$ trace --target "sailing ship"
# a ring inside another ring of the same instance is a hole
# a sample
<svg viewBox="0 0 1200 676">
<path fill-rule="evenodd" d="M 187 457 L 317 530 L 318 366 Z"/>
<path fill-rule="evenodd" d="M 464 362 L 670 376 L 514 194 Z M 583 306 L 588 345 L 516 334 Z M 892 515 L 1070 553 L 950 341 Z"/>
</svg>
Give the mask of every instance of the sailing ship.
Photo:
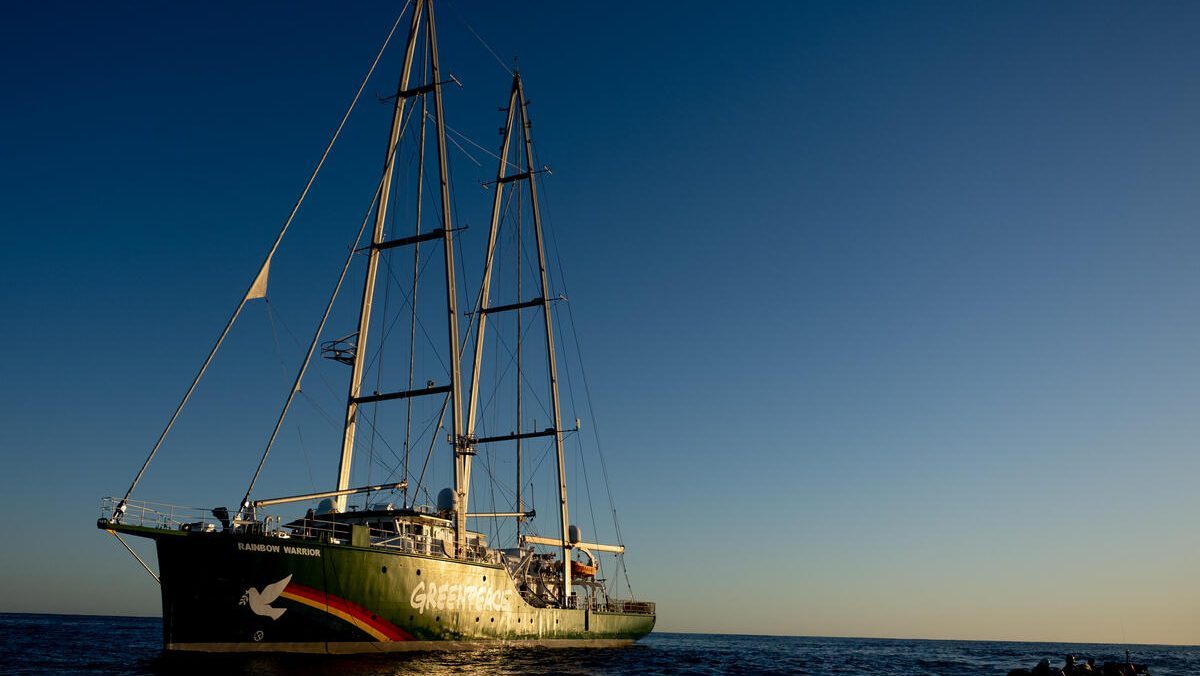
<svg viewBox="0 0 1200 676">
<path fill-rule="evenodd" d="M 273 256 L 337 136 L 331 142 L 256 276 L 124 496 L 103 499 L 98 527 L 115 536 L 161 585 L 165 650 L 171 651 L 347 653 L 466 648 L 499 644 L 558 647 L 627 645 L 651 632 L 657 619 L 654 603 L 618 597 L 605 578 L 602 557 L 623 564 L 624 545 L 588 542 L 569 520 L 564 439 L 580 427 L 564 428 L 555 345 L 555 327 L 538 190 L 539 176 L 549 170 L 535 165 L 527 98 L 519 72 L 513 74 L 495 180 L 482 278 L 476 302 L 469 312 L 460 312 L 456 275 L 456 229 L 452 213 L 443 102 L 443 79 L 439 64 L 433 0 L 414 0 L 398 17 L 392 33 L 408 15 L 408 37 L 392 109 L 385 164 L 359 238 L 371 223 L 369 244 L 351 251 L 239 507 L 197 511 L 131 499 L 132 494 L 246 304 L 264 297 Z M 318 347 L 321 354 L 350 366 L 336 485 L 329 490 L 272 498 L 257 498 L 254 488 Z M 406 427 L 411 427 L 413 401 L 441 402 L 431 434 L 453 470 L 453 487 L 442 489 L 433 505 L 418 500 L 426 470 L 409 464 L 411 441 L 406 430 L 402 481 L 352 487 L 352 463 L 364 423 L 376 432 L 373 415 L 386 405 L 407 405 Z M 407 250 L 413 265 L 408 385 L 404 390 L 364 392 L 363 377 L 373 364 L 367 341 L 378 315 L 374 310 L 380 263 Z M 488 329 L 505 313 L 516 316 L 516 426 L 509 433 L 485 434 L 481 385 Z M 414 384 L 413 365 L 417 332 L 417 274 L 423 267 L 419 252 L 442 262 L 444 296 L 446 383 Z M 517 477 L 512 510 L 470 511 L 473 461 L 481 448 L 515 447 Z M 537 439 L 556 463 L 553 529 L 545 537 L 534 532 L 536 510 L 526 507 L 521 451 Z M 411 124 L 420 128 L 415 228 L 403 237 L 389 231 L 398 148 Z M 515 235 L 517 264 L 531 260 L 527 275 L 516 270 L 516 297 L 509 302 L 495 301 L 494 284 L 502 268 L 497 246 L 504 217 L 513 203 L 528 204 L 533 227 Z M 367 258 L 357 331 L 339 340 L 320 340 L 353 259 Z M 533 325 L 546 359 L 539 366 L 549 423 L 541 429 L 522 422 L 521 394 L 528 386 L 520 332 Z M 480 522 L 513 524 L 515 546 L 504 548 L 492 545 Z M 156 574 L 121 536 L 146 537 L 154 542 L 160 572 Z M 437 153 L 436 183 L 426 181 L 424 158 L 427 125 Z M 430 187 L 437 226 L 423 230 L 420 207 L 426 182 Z M 520 295 L 523 276 L 537 293 L 531 299 Z M 302 516 L 286 519 L 271 512 L 307 509 Z M 366 496 L 362 507 L 347 504 L 350 496 Z M 469 319 L 461 341 L 459 322 Z"/>
</svg>

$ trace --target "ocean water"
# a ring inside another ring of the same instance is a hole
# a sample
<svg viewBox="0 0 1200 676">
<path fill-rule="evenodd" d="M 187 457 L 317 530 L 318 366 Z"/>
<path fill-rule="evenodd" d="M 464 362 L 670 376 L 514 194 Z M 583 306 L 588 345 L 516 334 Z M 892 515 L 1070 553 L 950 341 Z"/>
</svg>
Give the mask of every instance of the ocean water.
<svg viewBox="0 0 1200 676">
<path fill-rule="evenodd" d="M 0 674 L 177 674 L 182 673 L 292 675 L 337 673 L 349 676 L 380 676 L 396 674 L 753 674 L 766 673 L 826 675 L 963 675 L 1004 674 L 1016 667 L 1032 668 L 1039 659 L 1050 658 L 1057 667 L 1066 653 L 1096 657 L 1098 662 L 1123 659 L 1124 646 L 1071 644 L 833 638 L 655 633 L 630 648 L 573 650 L 500 648 L 483 651 L 365 656 L 164 656 L 161 650 L 161 621 L 157 618 L 0 614 Z M 1129 646 L 1135 662 L 1147 664 L 1153 675 L 1200 675 L 1200 647 L 1150 646 Z"/>
</svg>

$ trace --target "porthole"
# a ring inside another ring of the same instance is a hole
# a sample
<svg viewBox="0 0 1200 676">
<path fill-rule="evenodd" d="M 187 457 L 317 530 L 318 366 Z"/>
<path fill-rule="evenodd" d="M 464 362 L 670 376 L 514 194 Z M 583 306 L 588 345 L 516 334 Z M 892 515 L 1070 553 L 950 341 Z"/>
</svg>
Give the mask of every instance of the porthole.
<svg viewBox="0 0 1200 676">
<path fill-rule="evenodd" d="M 436 622 L 440 622 L 440 616 L 436 616 L 435 619 Z"/>
<path fill-rule="evenodd" d="M 381 571 L 384 575 L 385 574 L 388 572 L 388 568 L 385 566 L 384 565 L 381 569 Z"/>
<path fill-rule="evenodd" d="M 494 623 L 495 619 L 493 616 L 490 620 L 490 622 Z"/>
<path fill-rule="evenodd" d="M 485 583 L 487 581 L 487 577 L 485 574 L 482 578 Z"/>
<path fill-rule="evenodd" d="M 480 622 L 481 617 L 476 617 L 475 620 L 476 622 Z"/>
<path fill-rule="evenodd" d="M 420 569 L 416 569 L 416 575 L 419 576 L 421 575 L 421 571 Z"/>
</svg>

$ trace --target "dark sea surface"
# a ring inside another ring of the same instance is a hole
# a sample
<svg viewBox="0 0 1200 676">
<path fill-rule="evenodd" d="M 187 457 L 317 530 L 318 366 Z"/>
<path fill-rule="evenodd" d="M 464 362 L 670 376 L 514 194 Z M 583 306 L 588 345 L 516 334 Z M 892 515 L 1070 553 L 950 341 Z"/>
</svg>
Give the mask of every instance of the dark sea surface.
<svg viewBox="0 0 1200 676">
<path fill-rule="evenodd" d="M 1074 644 L 755 636 L 655 633 L 630 648 L 569 650 L 501 648 L 484 651 L 363 656 L 163 656 L 160 618 L 0 614 L 0 674 L 166 674 L 189 673 L 232 674 L 340 674 L 359 676 L 415 673 L 428 674 L 475 673 L 498 674 L 707 674 L 739 673 L 936 675 L 1003 674 L 1016 667 L 1032 668 L 1039 659 L 1048 658 L 1058 667 L 1066 653 L 1096 657 L 1098 662 L 1123 659 L 1125 646 Z M 1152 675 L 1200 674 L 1200 647 L 1150 646 L 1129 646 L 1135 662 L 1147 664 Z"/>
</svg>

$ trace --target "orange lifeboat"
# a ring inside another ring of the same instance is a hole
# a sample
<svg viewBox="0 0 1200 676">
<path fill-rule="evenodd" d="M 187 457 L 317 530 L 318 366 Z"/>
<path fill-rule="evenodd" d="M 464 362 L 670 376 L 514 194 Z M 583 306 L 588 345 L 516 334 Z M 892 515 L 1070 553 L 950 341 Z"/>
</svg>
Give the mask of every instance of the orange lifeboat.
<svg viewBox="0 0 1200 676">
<path fill-rule="evenodd" d="M 597 571 L 597 567 L 584 564 L 578 561 L 572 561 L 571 564 L 572 577 L 579 578 L 594 579 Z"/>
</svg>

